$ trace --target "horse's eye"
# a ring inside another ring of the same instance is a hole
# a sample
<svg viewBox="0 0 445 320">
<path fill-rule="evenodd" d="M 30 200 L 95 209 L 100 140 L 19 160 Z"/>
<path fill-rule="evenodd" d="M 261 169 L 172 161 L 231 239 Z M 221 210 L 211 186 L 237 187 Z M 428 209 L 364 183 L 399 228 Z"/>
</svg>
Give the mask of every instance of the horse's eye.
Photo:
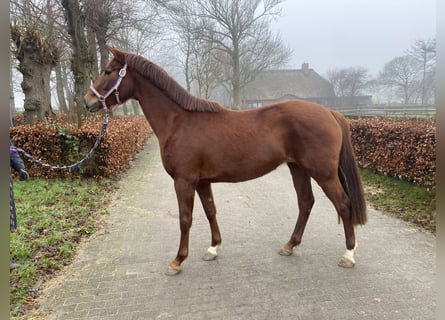
<svg viewBox="0 0 445 320">
<path fill-rule="evenodd" d="M 107 75 L 111 74 L 112 71 L 109 69 L 107 69 L 103 72 Z"/>
</svg>

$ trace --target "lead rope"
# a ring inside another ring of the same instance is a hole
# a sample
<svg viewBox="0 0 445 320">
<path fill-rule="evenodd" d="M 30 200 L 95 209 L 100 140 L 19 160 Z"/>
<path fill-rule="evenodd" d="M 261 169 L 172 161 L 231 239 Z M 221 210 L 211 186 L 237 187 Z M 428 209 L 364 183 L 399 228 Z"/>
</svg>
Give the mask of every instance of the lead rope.
<svg viewBox="0 0 445 320">
<path fill-rule="evenodd" d="M 39 166 L 52 170 L 67 170 L 72 171 L 79 168 L 84 162 L 90 158 L 99 145 L 102 138 L 106 134 L 109 120 L 109 116 L 110 112 L 107 110 L 105 113 L 105 119 L 98 137 L 97 138 L 95 143 L 92 148 L 83 159 L 71 165 L 66 166 L 55 166 L 45 163 L 38 159 L 33 156 L 22 149 L 16 147 L 17 151 L 23 153 L 26 157 Z"/>
</svg>

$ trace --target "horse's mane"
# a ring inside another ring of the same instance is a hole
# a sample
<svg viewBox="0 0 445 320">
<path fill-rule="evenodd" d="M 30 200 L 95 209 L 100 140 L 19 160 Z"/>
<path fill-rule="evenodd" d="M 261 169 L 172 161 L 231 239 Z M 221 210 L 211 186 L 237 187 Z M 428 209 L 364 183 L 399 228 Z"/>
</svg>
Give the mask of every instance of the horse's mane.
<svg viewBox="0 0 445 320">
<path fill-rule="evenodd" d="M 131 68 L 147 79 L 173 101 L 185 110 L 193 112 L 219 112 L 219 104 L 216 102 L 196 97 L 192 95 L 180 85 L 163 69 L 159 66 L 141 56 L 133 54 L 127 54 L 126 58 L 127 66 Z"/>
</svg>

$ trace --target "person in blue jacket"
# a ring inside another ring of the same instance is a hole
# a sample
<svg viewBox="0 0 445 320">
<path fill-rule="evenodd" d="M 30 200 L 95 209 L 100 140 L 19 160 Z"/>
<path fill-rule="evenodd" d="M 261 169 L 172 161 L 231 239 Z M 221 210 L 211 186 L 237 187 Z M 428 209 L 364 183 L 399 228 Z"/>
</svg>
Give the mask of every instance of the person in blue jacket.
<svg viewBox="0 0 445 320">
<path fill-rule="evenodd" d="M 19 179 L 22 181 L 28 181 L 29 175 L 27 171 L 23 161 L 20 156 L 16 148 L 10 143 L 10 167 L 19 173 Z M 14 197 L 13 188 L 13 182 L 12 175 L 10 175 L 10 231 L 15 232 L 17 228 L 17 217 Z M 10 269 L 15 269 L 21 266 L 10 261 Z"/>
</svg>

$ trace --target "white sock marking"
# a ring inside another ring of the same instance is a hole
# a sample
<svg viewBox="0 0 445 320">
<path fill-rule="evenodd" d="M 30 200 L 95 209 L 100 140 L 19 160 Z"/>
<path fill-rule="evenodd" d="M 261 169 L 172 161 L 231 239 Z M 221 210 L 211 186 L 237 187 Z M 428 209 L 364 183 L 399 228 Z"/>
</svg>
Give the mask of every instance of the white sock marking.
<svg viewBox="0 0 445 320">
<path fill-rule="evenodd" d="M 207 251 L 209 251 L 207 252 L 214 256 L 217 256 L 218 255 L 217 250 L 219 246 L 213 246 L 215 247 L 210 246 Z"/>
<path fill-rule="evenodd" d="M 357 248 L 358 243 L 356 241 L 356 243 L 353 249 L 351 250 L 346 250 L 345 254 L 342 256 L 348 260 L 352 261 L 355 264 L 354 254 Z"/>
</svg>

